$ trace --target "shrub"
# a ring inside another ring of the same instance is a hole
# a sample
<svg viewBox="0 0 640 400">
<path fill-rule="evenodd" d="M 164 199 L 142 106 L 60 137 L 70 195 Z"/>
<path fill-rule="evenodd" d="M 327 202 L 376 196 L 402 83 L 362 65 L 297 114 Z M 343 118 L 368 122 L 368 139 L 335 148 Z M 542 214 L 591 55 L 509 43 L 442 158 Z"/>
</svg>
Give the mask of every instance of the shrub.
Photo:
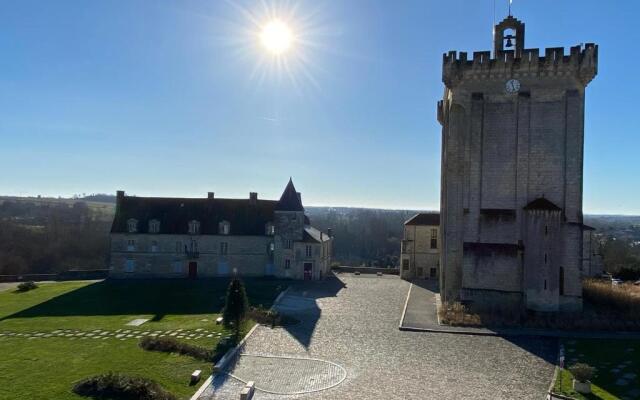
<svg viewBox="0 0 640 400">
<path fill-rule="evenodd" d="M 209 362 L 214 361 L 215 355 L 213 351 L 203 347 L 188 344 L 180 342 L 173 338 L 159 338 L 146 336 L 139 342 L 139 346 L 144 350 L 171 353 L 175 353 L 190 356 L 199 360 Z"/>
<path fill-rule="evenodd" d="M 106 374 L 89 377 L 75 384 L 72 390 L 78 395 L 100 399 L 144 400 L 178 400 L 175 396 L 163 389 L 162 387 L 152 380 L 140 377 L 133 377 L 110 372 Z"/>
<path fill-rule="evenodd" d="M 635 281 L 636 280 L 640 279 L 640 268 L 626 267 L 620 267 L 614 274 L 615 278 L 621 279 L 626 281 L 631 280 Z"/>
<path fill-rule="evenodd" d="M 272 327 L 279 326 L 284 326 L 293 325 L 299 322 L 298 320 L 292 317 L 282 314 L 275 310 L 271 309 L 266 309 L 260 306 L 258 307 L 251 307 L 247 315 L 247 317 L 253 320 L 262 325 L 267 325 Z"/>
<path fill-rule="evenodd" d="M 607 312 L 616 311 L 623 314 L 631 320 L 637 320 L 640 316 L 640 296 L 633 294 L 636 289 L 633 285 L 626 285 L 614 286 L 608 281 L 593 279 L 588 279 L 583 282 L 583 295 L 584 299 L 593 305 L 602 309 L 606 309 Z"/>
<path fill-rule="evenodd" d="M 242 320 L 245 318 L 248 307 L 248 301 L 243 283 L 238 279 L 233 279 L 230 283 L 227 291 L 226 302 L 223 312 L 223 323 L 228 328 L 233 322 L 236 333 L 236 336 L 239 336 Z"/>
<path fill-rule="evenodd" d="M 443 323 L 455 326 L 477 326 L 482 325 L 481 317 L 477 314 L 471 314 L 463 304 L 459 302 L 452 303 L 443 303 L 441 307 L 438 311 L 440 318 Z"/>
<path fill-rule="evenodd" d="M 31 281 L 27 281 L 29 282 L 23 282 L 19 284 L 18 283 L 17 290 L 19 292 L 25 292 L 38 288 L 38 286 L 35 282 Z"/>
<path fill-rule="evenodd" d="M 581 382 L 586 382 L 593 378 L 596 370 L 595 368 L 587 364 L 583 363 L 577 363 L 570 367 L 569 366 L 569 370 L 575 379 Z"/>
</svg>

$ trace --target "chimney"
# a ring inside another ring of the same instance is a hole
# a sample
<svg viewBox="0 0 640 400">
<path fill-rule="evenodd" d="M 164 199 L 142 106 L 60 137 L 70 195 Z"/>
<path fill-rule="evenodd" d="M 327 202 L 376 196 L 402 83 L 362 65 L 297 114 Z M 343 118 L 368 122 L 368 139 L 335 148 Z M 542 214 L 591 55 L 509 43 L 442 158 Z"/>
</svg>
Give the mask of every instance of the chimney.
<svg viewBox="0 0 640 400">
<path fill-rule="evenodd" d="M 328 228 L 327 231 L 327 233 L 330 238 L 333 237 L 332 228 Z"/>
<path fill-rule="evenodd" d="M 121 190 L 118 190 L 116 193 L 116 203 L 115 210 L 116 214 L 118 214 L 120 210 L 122 200 L 123 200 L 125 196 L 125 192 Z"/>
<path fill-rule="evenodd" d="M 214 192 L 208 192 L 207 194 L 207 198 L 210 199 L 214 199 L 215 197 Z"/>
<path fill-rule="evenodd" d="M 249 196 L 250 202 L 251 204 L 255 204 L 257 202 L 258 194 L 255 192 L 250 192 Z"/>
</svg>

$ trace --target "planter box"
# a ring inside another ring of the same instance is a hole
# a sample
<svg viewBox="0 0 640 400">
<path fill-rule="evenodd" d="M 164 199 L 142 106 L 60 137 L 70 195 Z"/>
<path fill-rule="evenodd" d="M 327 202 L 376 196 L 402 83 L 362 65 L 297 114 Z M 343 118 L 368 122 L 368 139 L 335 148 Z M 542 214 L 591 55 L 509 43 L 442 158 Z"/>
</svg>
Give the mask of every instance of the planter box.
<svg viewBox="0 0 640 400">
<path fill-rule="evenodd" d="M 578 392 L 583 394 L 587 394 L 591 393 L 591 383 L 590 381 L 582 382 L 575 379 L 573 381 L 573 389 Z"/>
</svg>

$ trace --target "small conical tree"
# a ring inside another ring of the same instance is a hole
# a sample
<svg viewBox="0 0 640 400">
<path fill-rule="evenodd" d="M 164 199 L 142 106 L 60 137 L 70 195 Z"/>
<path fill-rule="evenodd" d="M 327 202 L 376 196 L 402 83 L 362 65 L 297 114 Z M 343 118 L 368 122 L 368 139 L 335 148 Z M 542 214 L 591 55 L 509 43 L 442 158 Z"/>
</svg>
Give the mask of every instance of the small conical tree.
<svg viewBox="0 0 640 400">
<path fill-rule="evenodd" d="M 248 307 L 248 301 L 244 285 L 239 279 L 235 278 L 230 283 L 227 291 L 226 304 L 223 313 L 223 323 L 227 328 L 231 327 L 232 322 L 235 330 L 236 336 L 238 339 L 240 332 L 241 324 L 246 314 Z"/>
</svg>

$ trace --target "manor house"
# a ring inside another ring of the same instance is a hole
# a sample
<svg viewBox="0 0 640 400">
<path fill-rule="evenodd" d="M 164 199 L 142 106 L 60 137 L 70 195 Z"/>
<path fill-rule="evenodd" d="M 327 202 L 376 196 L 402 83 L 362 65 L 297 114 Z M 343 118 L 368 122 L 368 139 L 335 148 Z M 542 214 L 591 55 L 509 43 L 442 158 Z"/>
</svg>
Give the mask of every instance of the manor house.
<svg viewBox="0 0 640 400">
<path fill-rule="evenodd" d="M 290 180 L 279 200 L 259 200 L 257 193 L 250 193 L 249 199 L 229 199 L 215 198 L 214 193 L 209 193 L 206 198 L 161 198 L 128 196 L 122 191 L 117 192 L 116 212 L 111 231 L 110 276 L 115 278 L 144 277 L 186 278 L 232 276 L 272 276 L 297 279 L 316 280 L 326 277 L 330 268 L 332 249 L 331 231 L 325 233 L 313 227 L 305 214 L 300 195 Z"/>
<path fill-rule="evenodd" d="M 562 47 L 545 49 L 542 55 L 538 49 L 525 49 L 525 24 L 510 16 L 495 26 L 494 51 L 475 52 L 469 59 L 466 53 L 452 51 L 443 55 L 442 79 L 445 85 L 444 99 L 438 103 L 438 118 L 442 126 L 441 234 L 442 239 L 440 288 L 443 301 L 463 301 L 476 304 L 519 304 L 528 309 L 542 311 L 580 310 L 582 306 L 582 289 L 584 232 L 582 203 L 585 96 L 586 87 L 597 74 L 598 46 L 591 43 L 572 47 L 567 55 Z"/>
</svg>

